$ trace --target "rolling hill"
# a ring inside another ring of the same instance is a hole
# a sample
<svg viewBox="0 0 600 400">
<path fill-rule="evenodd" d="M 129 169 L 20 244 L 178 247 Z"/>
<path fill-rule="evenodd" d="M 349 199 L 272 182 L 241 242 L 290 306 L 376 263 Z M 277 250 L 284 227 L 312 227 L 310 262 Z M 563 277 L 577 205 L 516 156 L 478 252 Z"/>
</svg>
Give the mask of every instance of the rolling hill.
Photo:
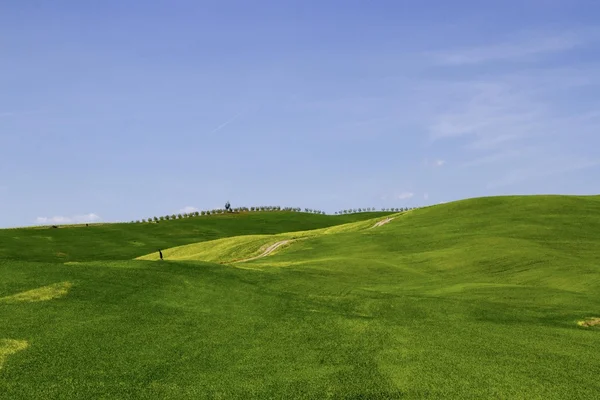
<svg viewBox="0 0 600 400">
<path fill-rule="evenodd" d="M 83 228 L 0 230 L 0 398 L 21 399 L 44 398 L 341 398 L 451 398 L 596 399 L 600 390 L 600 356 L 600 327 L 594 322 L 600 315 L 600 196 L 509 196 L 471 199 L 399 213 L 339 217 L 299 214 L 240 215 L 211 219 L 184 220 L 155 225 L 111 225 Z M 165 260 L 157 260 L 157 246 L 164 248 Z M 270 246 L 286 242 L 269 253 Z M 48 240 L 36 236 L 57 235 Z"/>
</svg>

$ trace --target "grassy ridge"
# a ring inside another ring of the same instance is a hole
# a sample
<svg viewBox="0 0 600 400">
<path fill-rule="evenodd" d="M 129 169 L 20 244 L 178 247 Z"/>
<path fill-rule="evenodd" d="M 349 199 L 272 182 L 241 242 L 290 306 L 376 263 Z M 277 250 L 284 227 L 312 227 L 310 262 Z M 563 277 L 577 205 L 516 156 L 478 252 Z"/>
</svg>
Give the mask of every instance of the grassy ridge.
<svg viewBox="0 0 600 400">
<path fill-rule="evenodd" d="M 63 264 L 0 260 L 0 297 L 13 300 L 0 303 L 0 342 L 9 347 L 0 375 L 0 398 L 22 399 L 41 398 L 324 398 L 450 398 L 595 399 L 600 391 L 600 359 L 595 355 L 600 345 L 600 327 L 581 327 L 576 322 L 600 314 L 600 197 L 541 196 L 476 199 L 426 208 L 399 215 L 388 224 L 371 230 L 340 226 L 308 236 L 267 257 L 245 263 L 251 270 L 195 261 L 100 261 Z M 72 284 L 67 294 L 48 301 L 14 302 L 34 290 L 64 282 Z M 232 247 L 216 247 L 215 257 L 227 256 Z"/>
<path fill-rule="evenodd" d="M 179 261 L 190 260 L 225 263 L 260 256 L 269 246 L 281 241 L 295 241 L 325 235 L 352 232 L 356 232 L 374 227 L 375 222 L 381 221 L 382 216 L 372 219 L 325 228 L 269 235 L 249 235 L 229 237 L 216 240 L 190 244 L 167 249 L 162 252 L 166 259 Z M 159 260 L 159 254 L 155 252 L 136 258 L 140 260 Z M 388 217 L 398 216 L 403 214 L 393 214 Z"/>
<path fill-rule="evenodd" d="M 88 228 L 84 225 L 58 228 L 38 227 L 0 230 L 0 259 L 56 262 L 131 259 L 164 248 L 232 236 L 254 234 L 269 234 L 321 228 L 367 219 L 377 216 L 391 214 L 386 212 L 362 213 L 336 216 L 290 212 L 254 212 L 250 213 L 216 215 L 146 224 L 91 224 Z"/>
</svg>

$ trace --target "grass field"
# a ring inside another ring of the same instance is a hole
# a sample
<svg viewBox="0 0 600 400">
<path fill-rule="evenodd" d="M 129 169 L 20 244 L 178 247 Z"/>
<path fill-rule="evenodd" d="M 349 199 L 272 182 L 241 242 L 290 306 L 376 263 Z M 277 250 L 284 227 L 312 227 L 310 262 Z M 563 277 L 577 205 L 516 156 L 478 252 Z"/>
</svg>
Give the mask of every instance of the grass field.
<svg viewBox="0 0 600 400">
<path fill-rule="evenodd" d="M 287 398 L 316 399 L 378 399 L 399 398 L 598 399 L 600 392 L 600 326 L 595 322 L 600 315 L 600 196 L 526 196 L 471 199 L 395 214 L 389 224 L 371 227 L 390 213 L 335 217 L 292 213 L 252 214 L 166 222 L 155 225 L 107 225 L 73 228 L 0 230 L 0 399 L 104 398 L 109 399 Z M 245 262 L 229 262 L 255 256 L 280 240 L 292 240 L 268 256 Z M 156 248 L 164 248 L 165 261 L 157 261 Z"/>
<path fill-rule="evenodd" d="M 221 214 L 184 219 L 162 221 L 157 224 L 153 223 L 133 224 L 129 223 L 77 225 L 54 229 L 48 226 L 19 229 L 0 229 L 0 259 L 5 259 L 50 262 L 109 260 L 126 260 L 158 250 L 181 245 L 239 235 L 258 234 L 271 234 L 321 228 L 368 219 L 378 216 L 389 215 L 389 212 L 372 212 L 335 216 L 290 212 L 252 212 L 236 214 Z"/>
</svg>

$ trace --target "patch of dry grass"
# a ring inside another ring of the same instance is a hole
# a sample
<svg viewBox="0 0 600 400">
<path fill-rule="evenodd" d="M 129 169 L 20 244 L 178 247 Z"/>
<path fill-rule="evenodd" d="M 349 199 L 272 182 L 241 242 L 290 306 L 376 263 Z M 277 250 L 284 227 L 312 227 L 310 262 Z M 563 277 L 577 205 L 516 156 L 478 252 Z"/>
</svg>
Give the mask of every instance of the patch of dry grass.
<svg viewBox="0 0 600 400">
<path fill-rule="evenodd" d="M 0 298 L 0 302 L 6 302 L 10 303 L 17 302 L 33 302 L 46 301 L 62 297 L 66 295 L 72 286 L 72 282 L 65 281 L 22 292 L 12 295 Z"/>
<path fill-rule="evenodd" d="M 0 369 L 2 369 L 4 363 L 7 357 L 19 351 L 26 349 L 28 346 L 28 342 L 23 340 L 4 339 L 0 339 Z"/>
<path fill-rule="evenodd" d="M 584 320 L 580 321 L 579 320 L 577 324 L 580 326 L 585 327 L 589 327 L 600 326 L 600 318 L 598 317 L 594 317 Z"/>
</svg>

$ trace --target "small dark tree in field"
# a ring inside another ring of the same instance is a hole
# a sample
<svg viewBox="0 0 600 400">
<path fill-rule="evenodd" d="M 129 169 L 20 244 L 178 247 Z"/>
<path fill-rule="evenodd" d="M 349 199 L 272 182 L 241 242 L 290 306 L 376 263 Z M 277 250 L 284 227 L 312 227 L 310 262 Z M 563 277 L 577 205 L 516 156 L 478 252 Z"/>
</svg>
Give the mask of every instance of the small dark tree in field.
<svg viewBox="0 0 600 400">
<path fill-rule="evenodd" d="M 231 206 L 229 201 L 227 201 L 225 205 L 225 209 L 227 212 L 231 212 L 232 210 L 231 211 Z"/>
<path fill-rule="evenodd" d="M 159 219 L 155 216 L 154 215 L 153 219 L 156 223 Z"/>
</svg>

